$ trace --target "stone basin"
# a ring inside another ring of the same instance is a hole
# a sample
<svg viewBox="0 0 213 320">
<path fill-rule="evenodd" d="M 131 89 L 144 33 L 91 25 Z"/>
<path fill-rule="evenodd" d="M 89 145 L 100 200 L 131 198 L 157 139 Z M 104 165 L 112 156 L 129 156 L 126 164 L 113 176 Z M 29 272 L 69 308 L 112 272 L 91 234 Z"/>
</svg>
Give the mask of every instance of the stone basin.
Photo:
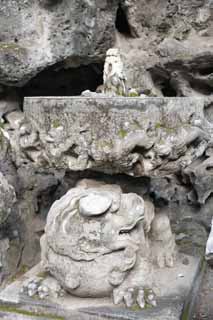
<svg viewBox="0 0 213 320">
<path fill-rule="evenodd" d="M 167 98 L 113 97 L 81 97 L 26 97 L 24 103 L 24 110 L 26 118 L 38 136 L 35 162 L 38 167 L 46 165 L 50 167 L 68 169 L 75 171 L 90 169 L 111 174 L 122 173 L 134 176 L 142 176 L 163 175 L 167 173 L 175 173 L 185 168 L 202 155 L 207 147 L 207 142 L 212 138 L 213 126 L 210 113 L 212 99 L 208 98 Z M 32 148 L 23 147 L 23 152 L 28 153 L 33 159 L 33 152 Z"/>
</svg>

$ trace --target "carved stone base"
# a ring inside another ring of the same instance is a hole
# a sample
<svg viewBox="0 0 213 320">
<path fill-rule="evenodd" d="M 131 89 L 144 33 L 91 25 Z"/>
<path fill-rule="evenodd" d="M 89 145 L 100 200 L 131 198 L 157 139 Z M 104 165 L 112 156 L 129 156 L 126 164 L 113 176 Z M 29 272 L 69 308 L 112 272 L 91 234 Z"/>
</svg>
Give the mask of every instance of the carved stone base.
<svg viewBox="0 0 213 320">
<path fill-rule="evenodd" d="M 24 294 L 21 294 L 20 291 L 23 285 L 27 280 L 37 276 L 43 277 L 47 275 L 41 273 L 41 267 L 39 264 L 24 275 L 24 276 L 10 285 L 0 293 L 0 313 L 2 304 L 12 305 L 12 308 L 7 308 L 11 312 L 16 313 L 16 309 L 25 310 L 29 310 L 36 314 L 50 314 L 56 317 L 61 315 L 65 319 L 80 320 L 103 319 L 108 318 L 114 320 L 118 319 L 133 320 L 141 319 L 146 320 L 179 320 L 185 309 L 189 310 L 193 307 L 190 303 L 196 295 L 199 288 L 200 279 L 202 272 L 200 260 L 197 258 L 184 255 L 180 255 L 179 259 L 174 268 L 157 269 L 154 273 L 157 285 L 155 289 L 158 295 L 157 307 L 149 308 L 144 310 L 140 310 L 136 307 L 128 309 L 124 305 L 114 306 L 111 299 L 105 298 L 93 299 L 95 298 L 79 298 L 66 294 L 62 297 L 54 298 L 49 297 L 42 300 L 36 297 L 30 298 Z M 17 313 L 16 319 L 23 319 L 21 315 Z M 6 308 L 4 308 L 3 312 L 7 313 Z M 28 318 L 25 319 L 33 319 L 33 316 Z M 189 319 L 187 317 L 183 319 Z"/>
</svg>

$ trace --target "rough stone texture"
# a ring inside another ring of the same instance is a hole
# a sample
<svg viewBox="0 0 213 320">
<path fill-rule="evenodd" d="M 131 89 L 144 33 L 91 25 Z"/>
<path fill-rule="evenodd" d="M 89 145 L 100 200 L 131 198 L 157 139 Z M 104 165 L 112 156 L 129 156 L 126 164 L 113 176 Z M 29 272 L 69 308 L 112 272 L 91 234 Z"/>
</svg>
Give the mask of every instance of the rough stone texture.
<svg viewBox="0 0 213 320">
<path fill-rule="evenodd" d="M 4 285 L 8 280 L 18 272 L 21 274 L 22 272 L 33 265 L 40 260 L 40 236 L 44 229 L 46 214 L 55 196 L 51 195 L 57 187 L 61 178 L 63 175 L 49 171 L 36 170 L 31 166 L 24 166 L 20 168 L 16 167 L 13 161 L 13 156 L 7 132 L 12 133 L 14 130 L 9 123 L 5 122 L 0 130 L 0 161 L 1 179 L 0 183 L 1 189 L 0 204 L 1 208 L 0 229 L 0 259 L 1 265 L 0 286 Z"/>
<path fill-rule="evenodd" d="M 208 262 L 212 265 L 213 249 L 213 220 L 211 223 L 211 228 L 210 232 L 206 245 L 205 257 Z"/>
<path fill-rule="evenodd" d="M 0 37 L 0 83 L 17 86 L 23 85 L 25 83 L 43 69 L 60 61 L 68 60 L 69 66 L 79 66 L 81 63 L 88 64 L 93 61 L 97 61 L 104 60 L 105 51 L 112 46 L 114 40 L 115 20 L 118 0 L 95 2 L 97 1 L 75 1 L 40 1 L 34 0 L 22 1 L 4 0 L 1 2 L 0 15 L 1 24 Z"/>
<path fill-rule="evenodd" d="M 7 91 L 0 95 L 0 118 L 6 114 L 11 112 L 15 110 L 19 110 L 19 99 L 15 91 L 11 90 L 7 90 Z"/>
<path fill-rule="evenodd" d="M 103 62 L 107 49 L 114 46 L 120 48 L 123 54 L 127 71 L 128 85 L 153 95 L 176 96 L 200 96 L 211 95 L 212 91 L 212 36 L 213 32 L 212 13 L 213 9 L 211 1 L 203 0 L 165 1 L 145 0 L 139 1 L 133 0 L 87 1 L 47 0 L 9 1 L 3 0 L 1 7 L 0 15 L 1 21 L 0 44 L 1 67 L 0 82 L 8 85 L 21 86 L 42 70 L 59 62 L 58 69 L 76 67 L 95 62 Z M 116 13 L 119 6 L 123 17 L 122 22 L 116 20 Z M 115 26 L 121 31 L 117 33 Z M 124 25 L 126 20 L 126 30 Z"/>
<path fill-rule="evenodd" d="M 119 1 L 128 25 L 121 26 L 121 21 L 116 20 L 116 25 L 120 32 L 115 32 L 116 11 L 118 7 L 118 0 L 97 1 L 37 0 L 2 0 L 0 12 L 0 83 L 12 86 L 28 86 L 22 91 L 17 91 L 19 95 L 75 95 L 86 89 L 95 90 L 95 86 L 101 83 L 102 65 L 107 49 L 113 46 L 121 49 L 128 81 L 127 86 L 140 92 L 154 96 L 212 96 L 213 28 L 212 16 L 213 4 L 212 0 L 171 0 L 167 1 L 145 0 L 125 0 Z M 212 131 L 213 113 L 211 99 L 204 104 L 204 109 L 193 102 L 196 116 L 201 117 L 201 123 L 192 117 L 192 122 L 182 126 L 182 131 L 170 125 L 163 128 L 165 121 L 153 121 L 157 133 L 164 137 L 164 152 L 168 151 L 167 138 L 175 133 L 177 140 L 194 127 L 206 133 L 187 144 L 176 147 L 171 142 L 173 155 L 163 155 L 160 149 L 157 156 L 152 153 L 154 146 L 142 145 L 128 148 L 120 143 L 129 133 L 129 129 L 124 126 L 127 114 L 129 120 L 129 103 L 126 99 L 127 111 L 126 116 L 114 106 L 120 120 L 121 129 L 114 131 L 110 123 L 97 126 L 100 136 L 92 132 L 92 149 L 89 140 L 85 147 L 79 138 L 91 132 L 86 129 L 76 135 L 77 144 L 69 148 L 70 139 L 66 146 L 58 128 L 58 119 L 64 119 L 60 111 L 51 104 L 48 113 L 53 106 L 53 130 L 47 130 L 40 136 L 40 126 L 33 120 L 33 130 L 38 128 L 39 137 L 31 132 L 32 128 L 28 125 L 14 130 L 8 120 L 3 124 L 5 131 L 9 134 L 11 147 L 7 139 L 0 137 L 0 170 L 17 192 L 17 211 L 8 217 L 7 224 L 0 233 L 2 241 L 3 255 L 9 253 L 10 261 L 6 268 L 10 274 L 10 265 L 14 271 L 23 264 L 29 266 L 39 260 L 39 238 L 43 232 L 46 215 L 52 202 L 61 196 L 74 185 L 74 180 L 89 174 L 84 169 L 99 170 L 99 179 L 105 178 L 101 172 L 133 174 L 138 177 L 144 177 L 141 164 L 145 164 L 145 178 L 138 178 L 133 182 L 126 177 L 122 177 L 125 187 L 125 192 L 145 193 L 152 198 L 159 212 L 166 212 L 172 221 L 172 225 L 182 250 L 190 253 L 203 254 L 212 214 L 213 203 L 212 154 Z M 17 96 L 17 92 L 1 86 L 0 91 L 0 118 L 19 108 L 21 98 Z M 189 104 L 183 101 L 178 103 L 177 115 L 182 114 L 184 119 Z M 119 151 L 125 149 L 125 153 L 115 154 L 110 138 L 102 138 L 110 131 Z M 67 168 L 84 171 L 73 177 L 59 168 Z M 58 137 L 58 143 L 45 140 L 47 131 Z M 105 108 L 100 107 L 104 124 L 109 118 Z M 152 120 L 154 112 L 149 102 L 147 116 Z M 171 109 L 167 103 L 161 109 L 165 113 Z M 138 119 L 138 113 L 132 110 L 133 115 L 132 120 Z M 120 179 L 112 175 L 110 183 Z M 34 82 L 27 82 L 38 73 Z M 172 118 L 176 119 L 176 114 L 171 111 Z M 150 161 L 154 163 L 154 167 L 150 169 Z M 155 143 L 159 147 L 160 137 Z M 146 188 L 141 192 L 145 180 Z M 101 142 L 99 147 L 94 141 Z M 138 123 L 133 123 L 138 130 Z M 49 169 L 49 165 L 57 168 Z M 152 128 L 146 131 L 152 133 Z M 85 110 L 88 105 L 84 103 Z M 203 122 L 203 117 L 208 120 Z"/>
<path fill-rule="evenodd" d="M 9 138 L 11 147 L 5 137 L 3 141 L 0 162 L 2 171 L 17 192 L 18 204 L 18 215 L 21 219 L 21 224 L 15 220 L 10 220 L 11 234 L 17 234 L 18 227 L 19 251 L 18 260 L 30 267 L 40 259 L 39 244 L 39 239 L 43 232 L 47 213 L 53 202 L 62 196 L 81 178 L 85 177 L 103 180 L 111 184 L 118 183 L 126 193 L 132 192 L 144 197 L 151 197 L 155 204 L 158 213 L 167 213 L 171 220 L 173 229 L 177 235 L 177 241 L 183 251 L 189 254 L 203 254 L 207 238 L 207 233 L 211 219 L 212 201 L 211 162 L 212 118 L 212 99 L 194 98 L 165 99 L 161 98 L 144 99 L 138 98 L 105 98 L 96 94 L 95 98 L 26 98 L 25 103 L 25 118 L 20 113 L 20 121 L 15 130 L 7 120 L 4 126 L 4 132 Z M 189 137 L 189 132 L 193 133 L 190 142 L 184 143 L 184 139 Z M 121 172 L 126 174 L 117 176 L 111 174 Z M 136 144 L 132 138 L 136 132 Z M 196 139 L 196 132 L 202 134 Z M 144 131 L 149 138 L 144 139 Z M 168 153 L 164 157 L 162 150 Z M 111 173 L 104 176 L 103 172 Z M 125 142 L 131 140 L 131 145 Z M 137 176 L 136 180 L 130 176 Z M 173 148 L 169 151 L 168 145 Z M 176 140 L 171 140 L 172 135 Z M 144 166 L 147 171 L 143 171 Z"/>
<path fill-rule="evenodd" d="M 62 287 L 73 295 L 84 297 L 103 297 L 108 296 L 113 292 L 114 303 L 118 304 L 124 299 L 126 305 L 130 307 L 137 302 L 140 308 L 144 308 L 146 303 L 152 305 L 156 304 L 151 287 L 155 285 L 152 270 L 154 266 L 161 268 L 174 267 L 176 256 L 176 248 L 174 238 L 172 234 L 168 217 L 162 214 L 155 216 L 153 204 L 144 202 L 142 198 L 133 193 L 124 194 L 118 186 L 105 184 L 95 188 L 90 186 L 85 187 L 81 186 L 69 190 L 67 194 L 53 204 L 48 215 L 45 230 L 45 236 L 41 239 L 42 257 L 42 262 L 44 266 L 59 282 Z M 92 198 L 96 198 L 96 204 L 91 206 L 90 202 Z"/>
<path fill-rule="evenodd" d="M 212 94 L 212 48 L 213 44 L 212 37 L 213 32 L 212 13 L 212 2 L 203 0 L 187 0 L 157 1 L 153 0 L 149 1 L 123 0 L 122 3 L 123 10 L 126 14 L 130 31 L 128 35 L 118 33 L 117 37 L 116 46 L 122 49 L 126 64 L 128 83 L 130 87 L 134 87 L 140 90 L 149 92 L 151 95 L 178 96 L 203 96 Z"/>
<path fill-rule="evenodd" d="M 10 186 L 4 176 L 0 172 L 0 225 L 4 223 L 8 218 L 12 211 L 12 209 L 16 200 L 16 197 L 14 189 L 11 185 Z"/>
<path fill-rule="evenodd" d="M 204 0 L 152 1 L 121 0 L 88 1 L 47 0 L 9 1 L 3 0 L 1 7 L 0 15 L 1 21 L 0 44 L 1 69 L 0 76 L 0 82 L 8 85 L 21 86 L 42 70 L 59 62 L 58 69 L 82 66 L 95 62 L 103 62 L 107 49 L 114 46 L 120 48 L 123 54 L 127 71 L 128 85 L 156 96 L 199 96 L 212 95 L 212 42 L 213 29 L 212 16 L 213 6 L 211 1 Z M 118 7 L 121 11 L 122 22 L 115 19 Z M 115 26 L 121 31 L 117 33 Z"/>
<path fill-rule="evenodd" d="M 183 306 L 186 300 L 193 298 L 190 292 L 193 286 L 197 284 L 197 277 L 199 273 L 199 259 L 183 255 L 180 260 L 173 268 L 165 269 L 160 269 L 159 273 L 156 272 L 156 280 L 158 283 L 158 289 L 161 288 L 157 307 L 139 311 L 137 307 L 126 309 L 124 305 L 114 306 L 110 298 L 80 298 L 66 294 L 65 296 L 55 298 L 51 296 L 45 299 L 41 300 L 36 296 L 30 298 L 22 293 L 20 295 L 20 290 L 25 282 L 42 274 L 41 265 L 37 265 L 18 280 L 12 283 L 0 293 L 0 301 L 3 303 L 8 303 L 15 307 L 19 307 L 23 310 L 33 310 L 39 313 L 46 313 L 64 315 L 65 319 L 82 320 L 97 320 L 109 318 L 113 320 L 123 319 L 128 320 L 137 320 L 141 319 L 148 320 L 179 320 L 182 314 Z M 187 258 L 188 264 L 183 264 Z M 47 274 L 45 280 L 50 278 Z M 176 276 L 181 273 L 181 277 Z"/>
<path fill-rule="evenodd" d="M 193 317 L 191 318 L 194 320 L 210 320 L 212 319 L 213 309 L 212 303 L 213 295 L 212 285 L 213 281 L 213 271 L 212 267 L 207 266 L 206 270 L 199 295 L 197 297 L 197 302 Z"/>
<path fill-rule="evenodd" d="M 25 119 L 19 130 L 14 131 L 10 138 L 17 166 L 26 163 L 32 163 L 37 167 L 50 167 L 68 169 L 76 171 L 90 169 L 101 171 L 108 173 L 124 173 L 138 177 L 142 176 L 149 177 L 165 177 L 172 176 L 173 196 L 178 188 L 181 194 L 174 195 L 184 201 L 184 188 L 179 187 L 175 189 L 174 185 L 181 184 L 187 186 L 192 185 L 194 194 L 189 192 L 187 199 L 193 202 L 205 203 L 212 191 L 211 170 L 212 131 L 213 129 L 210 110 L 213 102 L 209 99 L 197 98 L 181 98 L 177 99 L 171 98 L 104 98 L 103 94 L 101 97 L 75 98 L 25 98 Z M 162 198 L 169 197 L 166 201 L 170 201 L 172 194 L 165 196 L 157 196 Z M 182 176 L 182 181 L 178 182 L 177 177 Z M 161 187 L 160 193 L 165 192 Z"/>
</svg>

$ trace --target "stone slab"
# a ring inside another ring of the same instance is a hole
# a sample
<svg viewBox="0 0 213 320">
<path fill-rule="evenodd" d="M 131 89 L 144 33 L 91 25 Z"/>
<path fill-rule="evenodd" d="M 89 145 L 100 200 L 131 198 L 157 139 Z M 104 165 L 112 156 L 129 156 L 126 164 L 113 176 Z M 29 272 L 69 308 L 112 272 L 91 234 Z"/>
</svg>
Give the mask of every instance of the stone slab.
<svg viewBox="0 0 213 320">
<path fill-rule="evenodd" d="M 90 298 L 80 298 L 69 295 L 65 295 L 65 297 L 45 300 L 41 300 L 37 298 L 30 298 L 20 293 L 23 282 L 37 275 L 41 272 L 41 266 L 37 265 L 18 280 L 11 284 L 0 293 L 0 304 L 16 306 L 22 310 L 29 310 L 38 313 L 52 314 L 58 316 L 62 316 L 66 319 L 78 320 L 105 319 L 118 320 L 116 319 L 129 320 L 179 320 L 184 309 L 185 301 L 189 301 L 192 290 L 196 283 L 200 270 L 200 259 L 191 256 L 181 255 L 179 261 L 174 268 L 168 268 L 155 272 L 155 276 L 158 285 L 154 289 L 158 297 L 157 301 L 158 303 L 157 307 L 143 310 L 138 310 L 138 308 L 129 309 L 125 308 L 122 304 L 118 306 L 114 306 L 110 298 L 102 298 L 98 299 Z M 189 264 L 183 264 L 187 257 Z"/>
</svg>

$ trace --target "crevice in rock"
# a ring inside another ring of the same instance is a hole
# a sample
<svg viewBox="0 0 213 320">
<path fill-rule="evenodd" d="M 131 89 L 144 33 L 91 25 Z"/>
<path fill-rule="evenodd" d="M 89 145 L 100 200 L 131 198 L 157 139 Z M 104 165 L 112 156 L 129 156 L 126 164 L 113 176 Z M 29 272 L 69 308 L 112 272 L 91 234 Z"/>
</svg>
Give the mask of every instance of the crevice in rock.
<svg viewBox="0 0 213 320">
<path fill-rule="evenodd" d="M 64 69 L 62 65 L 57 64 L 48 68 L 41 72 L 35 77 L 31 80 L 22 88 L 19 91 L 22 98 L 29 96 L 73 96 L 80 95 L 82 91 L 87 90 L 95 91 L 98 86 L 102 84 L 103 74 L 103 63 L 92 63 L 89 65 L 81 66 L 77 68 L 72 68 Z"/>
<path fill-rule="evenodd" d="M 49 8 L 50 7 L 58 4 L 63 1 L 61 0 L 39 0 L 39 3 L 41 6 Z"/>
<path fill-rule="evenodd" d="M 172 85 L 171 86 L 171 81 L 170 76 L 166 71 L 160 68 L 157 67 L 149 70 L 152 78 L 152 80 L 156 88 L 162 92 L 163 96 L 168 97 L 175 97 L 178 95 L 176 91 Z"/>
<path fill-rule="evenodd" d="M 173 87 L 171 86 L 170 81 L 171 80 L 164 80 L 161 84 L 161 90 L 162 92 L 165 97 L 173 97 L 177 96 L 177 93 Z"/>
<path fill-rule="evenodd" d="M 201 94 L 206 95 L 211 95 L 212 91 L 213 91 L 211 87 L 212 86 L 210 86 L 203 81 L 203 82 L 198 80 L 192 81 L 194 80 L 190 81 L 189 81 L 191 88 L 195 91 Z"/>
<path fill-rule="evenodd" d="M 208 75 L 213 73 L 213 67 L 207 67 L 199 69 L 199 74 L 202 75 Z"/>
<path fill-rule="evenodd" d="M 57 191 L 58 185 L 54 185 L 47 188 L 47 189 L 41 192 L 37 195 L 37 210 L 38 210 L 37 214 L 39 214 L 42 218 L 46 219 L 47 214 L 51 206 L 57 198 L 58 197 L 54 195 Z"/>
<path fill-rule="evenodd" d="M 115 25 L 117 30 L 122 34 L 124 34 L 126 36 L 131 37 L 131 31 L 125 11 L 121 5 L 120 3 L 119 6 L 117 10 Z"/>
<path fill-rule="evenodd" d="M 140 195 L 147 194 L 149 188 L 149 184 L 150 178 L 146 177 L 132 177 L 125 174 L 115 174 L 111 175 L 96 171 L 84 170 L 86 171 L 68 171 L 66 172 L 62 182 L 58 188 L 55 195 L 55 199 L 58 199 L 66 193 L 70 188 L 74 187 L 79 180 L 84 179 L 91 179 L 95 180 L 109 184 L 116 184 L 120 185 L 124 193 L 134 192 Z"/>
<path fill-rule="evenodd" d="M 208 122 L 213 123 L 213 103 L 208 104 L 206 107 L 205 105 L 204 112 L 205 118 L 206 118 Z"/>
</svg>

